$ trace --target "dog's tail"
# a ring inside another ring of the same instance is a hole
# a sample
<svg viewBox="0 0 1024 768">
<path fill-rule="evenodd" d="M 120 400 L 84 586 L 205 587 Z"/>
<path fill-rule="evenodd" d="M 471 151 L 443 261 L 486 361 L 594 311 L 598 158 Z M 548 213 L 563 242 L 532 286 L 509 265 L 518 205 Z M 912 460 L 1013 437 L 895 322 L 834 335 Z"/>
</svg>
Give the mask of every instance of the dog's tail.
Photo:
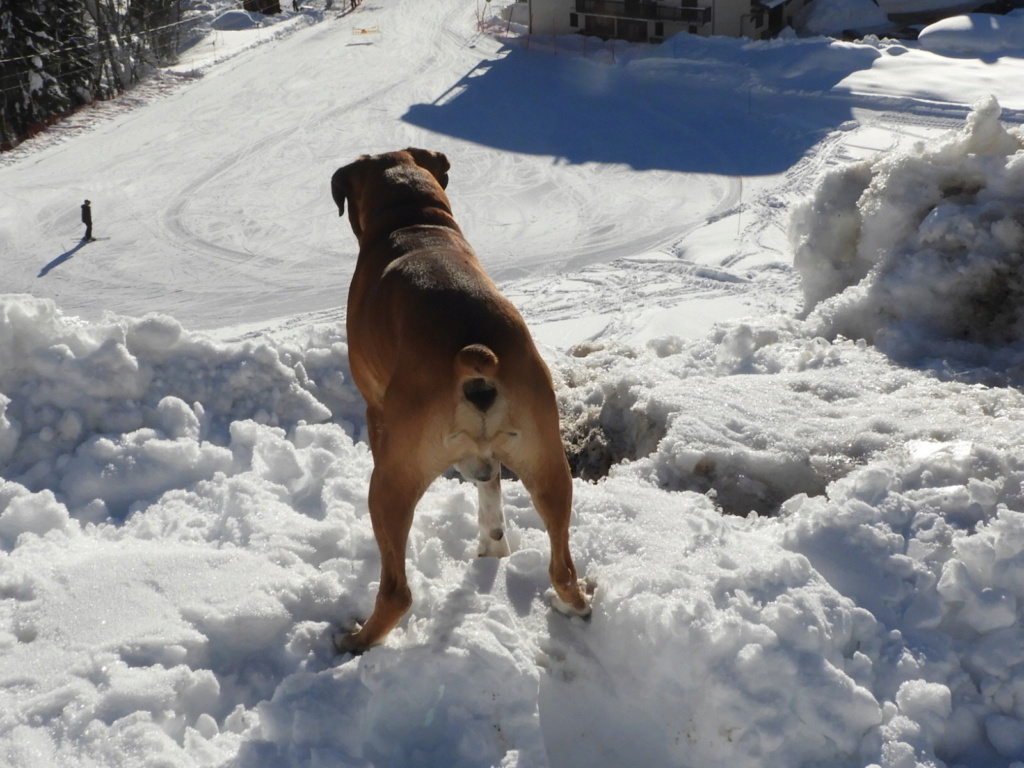
<svg viewBox="0 0 1024 768">
<path fill-rule="evenodd" d="M 462 390 L 463 396 L 481 412 L 486 412 L 495 402 L 498 392 L 494 380 L 497 374 L 499 360 L 491 349 L 481 344 L 472 344 L 461 349 L 456 356 L 456 374 Z"/>
</svg>

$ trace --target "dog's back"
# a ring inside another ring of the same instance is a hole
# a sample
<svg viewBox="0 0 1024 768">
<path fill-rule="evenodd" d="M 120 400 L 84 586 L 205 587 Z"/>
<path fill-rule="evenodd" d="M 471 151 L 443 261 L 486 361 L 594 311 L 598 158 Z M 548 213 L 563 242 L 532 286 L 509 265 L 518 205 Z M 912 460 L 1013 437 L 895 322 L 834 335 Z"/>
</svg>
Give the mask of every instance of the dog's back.
<svg viewBox="0 0 1024 768">
<path fill-rule="evenodd" d="M 517 440 L 536 418 L 535 400 L 539 397 L 552 399 L 542 405 L 545 412 L 554 402 L 550 376 L 537 351 L 520 315 L 478 266 L 468 250 L 453 254 L 447 250 L 415 251 L 395 260 L 384 272 L 369 312 L 389 307 L 387 321 L 363 327 L 364 340 L 373 351 L 368 354 L 378 361 L 373 370 L 391 370 L 386 383 L 378 382 L 375 390 L 385 393 L 400 381 L 414 382 L 424 402 L 420 414 L 428 434 L 442 434 L 443 449 L 429 441 L 431 456 L 422 457 L 438 471 L 471 458 L 492 455 L 498 462 L 512 464 Z"/>
</svg>

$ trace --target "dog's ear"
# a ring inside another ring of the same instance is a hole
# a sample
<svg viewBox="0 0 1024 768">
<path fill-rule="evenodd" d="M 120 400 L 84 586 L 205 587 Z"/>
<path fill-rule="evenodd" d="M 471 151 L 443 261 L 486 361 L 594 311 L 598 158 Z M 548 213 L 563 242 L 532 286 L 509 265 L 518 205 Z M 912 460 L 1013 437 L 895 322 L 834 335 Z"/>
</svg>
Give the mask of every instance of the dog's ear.
<svg viewBox="0 0 1024 768">
<path fill-rule="evenodd" d="M 348 173 L 350 166 L 345 166 L 338 169 L 333 175 L 331 181 L 331 190 L 333 198 L 339 210 L 339 216 L 344 216 L 345 210 L 345 202 L 349 192 L 348 185 Z"/>
<path fill-rule="evenodd" d="M 446 189 L 449 181 L 448 172 L 451 166 L 449 161 L 445 154 L 439 152 L 414 148 L 410 148 L 406 150 L 413 158 L 418 165 L 426 169 L 436 178 L 442 189 Z"/>
</svg>

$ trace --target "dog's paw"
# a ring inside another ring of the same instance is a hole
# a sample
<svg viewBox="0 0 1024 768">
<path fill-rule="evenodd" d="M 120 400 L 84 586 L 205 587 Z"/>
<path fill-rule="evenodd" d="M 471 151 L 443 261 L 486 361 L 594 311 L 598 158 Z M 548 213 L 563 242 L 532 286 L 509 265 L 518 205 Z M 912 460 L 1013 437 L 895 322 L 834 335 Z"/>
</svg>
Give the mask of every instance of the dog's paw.
<svg viewBox="0 0 1024 768">
<path fill-rule="evenodd" d="M 344 630 L 340 630 L 333 633 L 331 637 L 333 646 L 337 653 L 343 654 L 360 655 L 368 648 L 360 642 L 359 636 L 362 629 L 362 625 L 356 622 L 348 631 Z"/>
<path fill-rule="evenodd" d="M 578 601 L 570 602 L 563 600 L 553 589 L 549 591 L 550 603 L 556 611 L 570 617 L 578 617 L 588 621 L 592 615 L 592 598 L 596 591 L 596 580 L 589 577 L 578 582 L 583 606 L 578 606 Z"/>
<path fill-rule="evenodd" d="M 498 558 L 510 556 L 511 552 L 505 532 L 501 528 L 496 528 L 480 538 L 478 549 L 477 557 L 496 557 Z"/>
</svg>

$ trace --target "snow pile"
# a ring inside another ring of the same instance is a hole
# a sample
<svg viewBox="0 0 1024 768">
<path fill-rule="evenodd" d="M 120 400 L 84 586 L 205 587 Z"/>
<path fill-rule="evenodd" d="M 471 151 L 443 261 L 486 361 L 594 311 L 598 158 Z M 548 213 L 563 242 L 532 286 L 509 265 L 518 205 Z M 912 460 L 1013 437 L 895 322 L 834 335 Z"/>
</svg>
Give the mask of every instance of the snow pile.
<svg viewBox="0 0 1024 768">
<path fill-rule="evenodd" d="M 232 31 L 253 29 L 261 25 L 263 18 L 262 14 L 251 13 L 243 10 L 231 10 L 217 16 L 209 25 L 211 29 L 222 31 Z"/>
<path fill-rule="evenodd" d="M 567 421 L 586 424 L 589 455 L 614 452 L 607 481 L 583 492 L 577 545 L 600 560 L 588 568 L 602 586 L 592 634 L 568 679 L 543 680 L 540 699 L 562 715 L 548 740 L 553 765 L 628 764 L 631 753 L 649 765 L 885 765 L 997 764 L 1024 758 L 1019 705 L 1010 691 L 1024 680 L 1020 600 L 1024 558 L 1024 463 L 1019 454 L 1024 398 L 1016 391 L 945 382 L 899 367 L 864 343 L 807 337 L 805 324 L 778 319 L 724 327 L 700 344 L 663 340 L 646 351 L 579 349 L 577 364 L 561 371 L 578 407 Z M 586 727 L 584 744 L 568 737 L 578 712 Z M 718 509 L 744 516 L 751 509 L 776 516 L 718 517 Z M 592 530 L 602 530 L 601 544 L 589 542 Z"/>
<path fill-rule="evenodd" d="M 53 488 L 62 492 L 73 509 L 89 507 L 89 518 L 124 517 L 134 501 L 156 498 L 162 491 L 227 470 L 233 459 L 227 446 L 233 423 L 246 419 L 287 429 L 324 420 L 332 414 L 318 397 L 344 415 L 344 402 L 355 403 L 358 397 L 345 378 L 346 348 L 342 340 L 324 340 L 327 345 L 300 361 L 262 342 L 226 346 L 189 334 L 171 317 L 151 316 L 141 320 L 114 318 L 88 327 L 59 313 L 52 302 L 8 296 L 0 312 L 0 453 L 5 476 L 32 489 Z M 319 385 L 311 378 L 324 369 Z"/>
<path fill-rule="evenodd" d="M 936 53 L 948 55 L 986 56 L 1020 52 L 1024 33 L 1024 9 L 1018 9 L 1005 15 L 982 14 L 978 13 L 954 16 L 940 20 L 924 28 L 918 38 L 922 47 Z"/>
<path fill-rule="evenodd" d="M 1024 229 L 1019 202 L 1024 192 L 1024 131 L 1001 125 L 999 104 L 992 98 L 977 104 L 962 128 L 933 143 L 919 143 L 910 150 L 890 153 L 833 171 L 822 180 L 814 196 L 794 212 L 790 231 L 797 268 L 802 276 L 808 319 L 823 336 L 869 339 L 900 359 L 951 356 L 978 362 L 991 352 L 977 345 L 1000 346 L 1019 352 L 1024 339 L 1024 291 L 1022 253 Z M 1010 364 L 1012 378 L 1020 375 L 1020 361 Z"/>
<path fill-rule="evenodd" d="M 48 301 L 3 298 L 3 479 L 0 486 L 0 748 L 12 766 L 275 766 L 572 766 L 614 765 L 795 766 L 816 764 L 901 766 L 1024 759 L 1017 688 L 1023 684 L 1024 464 L 1019 457 L 1024 395 L 938 380 L 894 365 L 872 346 L 806 337 L 804 323 L 778 318 L 724 327 L 697 343 L 665 338 L 644 350 L 593 347 L 551 359 L 570 430 L 587 424 L 594 446 L 613 453 L 600 483 L 577 482 L 572 546 L 581 572 L 598 584 L 592 621 L 569 620 L 549 609 L 548 539 L 523 487 L 510 480 L 504 490 L 512 557 L 475 561 L 475 490 L 441 478 L 419 504 L 407 552 L 414 608 L 384 646 L 355 659 L 333 655 L 328 634 L 371 608 L 379 561 L 365 504 L 370 461 L 347 377 L 343 334 L 333 325 L 310 328 L 301 342 L 214 343 L 158 316 L 87 324 L 61 316 Z"/>
<path fill-rule="evenodd" d="M 1014 393 L 963 384 L 937 383 L 916 371 L 895 367 L 883 353 L 862 343 L 808 336 L 805 325 L 777 318 L 759 323 L 739 323 L 721 327 L 702 342 L 683 344 L 658 343 L 647 353 L 624 354 L 622 349 L 592 351 L 563 372 L 566 389 L 561 393 L 567 441 L 576 472 L 586 478 L 629 476 L 666 490 L 710 493 L 725 512 L 744 516 L 751 512 L 773 516 L 785 501 L 802 493 L 821 497 L 830 484 L 877 457 L 901 451 L 903 441 L 944 442 L 973 439 L 981 413 L 994 417 L 985 424 L 987 439 L 996 451 L 1014 452 L 1024 426 L 1013 408 L 1024 406 L 1024 399 Z M 934 403 L 955 394 L 954 404 L 945 406 L 941 422 L 936 419 Z"/>
<path fill-rule="evenodd" d="M 47 490 L 34 493 L 11 481 L 0 484 L 2 552 L 0 556 L 0 593 L 3 597 L 0 731 L 8 766 L 54 766 L 217 765 L 238 752 L 242 734 L 259 722 L 254 711 L 323 636 L 327 620 L 353 613 L 339 596 L 339 589 L 359 595 L 372 567 L 372 534 L 355 520 L 355 507 L 332 465 L 362 477 L 369 467 L 365 449 L 355 447 L 339 427 L 298 426 L 289 441 L 281 430 L 243 421 L 232 426 L 231 463 L 214 468 L 209 479 L 185 480 L 153 504 L 141 503 L 123 526 L 114 519 L 89 523 Z M 189 459 L 163 453 L 164 467 L 189 465 Z M 357 568 L 337 560 L 339 549 L 367 564 Z M 113 460 L 130 461 L 130 450 L 114 451 Z"/>
<path fill-rule="evenodd" d="M 1024 680 L 1019 622 L 1021 534 L 1020 462 L 1014 466 L 1018 485 L 1010 512 L 987 483 L 975 479 L 942 488 L 920 486 L 924 466 L 970 475 L 979 455 L 968 446 L 930 446 L 930 459 L 858 470 L 821 499 L 794 498 L 777 521 L 721 519 L 707 503 L 651 493 L 613 502 L 621 521 L 605 539 L 626 549 L 601 569 L 603 607 L 571 667 L 556 666 L 541 688 L 541 711 L 558 715 L 546 730 L 554 766 L 629 765 L 631 756 L 646 765 L 785 766 L 814 764 L 907 766 L 949 763 L 981 764 L 1022 758 L 1021 713 L 1012 689 Z M 622 497 L 627 491 L 614 480 L 605 492 Z"/>
<path fill-rule="evenodd" d="M 784 507 L 782 518 L 788 525 L 783 537 L 785 548 L 806 555 L 811 566 L 838 592 L 872 614 L 872 637 L 854 637 L 848 649 L 851 661 L 864 664 L 850 676 L 870 690 L 882 709 L 882 725 L 868 733 L 861 745 L 863 758 L 885 765 L 999 764 L 1024 758 L 1024 711 L 1013 691 L 1024 681 L 1024 633 L 1020 627 L 1021 563 L 1024 552 L 1024 497 L 1021 492 L 1024 465 L 1010 452 L 992 452 L 987 446 L 965 442 L 908 444 L 905 458 L 860 470 L 831 488 L 827 499 L 795 498 Z"/>
<path fill-rule="evenodd" d="M 553 640 L 569 643 L 575 654 L 550 665 L 540 691 L 541 712 L 552 766 L 626 765 L 787 766 L 856 759 L 863 734 L 882 722 L 880 706 L 860 681 L 850 649 L 873 635 L 871 616 L 835 592 L 812 568 L 804 556 L 787 551 L 777 538 L 775 525 L 756 519 L 723 518 L 708 499 L 691 493 L 676 497 L 616 479 L 585 493 L 581 508 L 605 530 L 599 545 L 596 530 L 584 523 L 578 536 L 585 551 L 599 553 L 600 610 L 585 634 L 552 625 Z"/>
</svg>

